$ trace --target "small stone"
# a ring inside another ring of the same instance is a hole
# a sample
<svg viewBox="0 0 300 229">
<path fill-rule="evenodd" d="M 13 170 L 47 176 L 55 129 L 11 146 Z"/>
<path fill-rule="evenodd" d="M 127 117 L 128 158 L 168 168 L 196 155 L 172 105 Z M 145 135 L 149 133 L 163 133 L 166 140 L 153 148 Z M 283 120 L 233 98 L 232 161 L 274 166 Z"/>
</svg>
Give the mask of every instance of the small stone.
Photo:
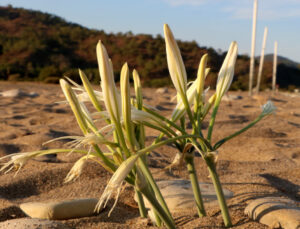
<svg viewBox="0 0 300 229">
<path fill-rule="evenodd" d="M 290 199 L 278 197 L 267 197 L 263 198 L 259 198 L 249 203 L 244 212 L 248 217 L 261 223 L 267 225 L 271 228 L 299 229 L 300 227 L 300 208 L 296 206 L 296 203 Z"/>
<path fill-rule="evenodd" d="M 11 89 L 13 90 L 9 90 L 7 91 L 1 92 L 1 95 L 4 97 L 11 97 L 13 98 L 20 97 L 25 94 L 24 93 L 24 92 L 19 89 Z"/>
<path fill-rule="evenodd" d="M 164 180 L 162 181 L 158 181 L 157 184 L 171 212 L 179 212 L 179 211 L 196 209 L 195 201 L 191 184 L 189 180 Z M 217 197 L 214 188 L 213 184 L 209 183 L 199 183 L 202 196 L 204 203 L 211 203 L 217 200 Z M 222 189 L 226 198 L 231 198 L 234 193 L 226 189 Z M 150 204 L 145 199 L 145 204 L 147 208 L 150 208 Z"/>
<path fill-rule="evenodd" d="M 242 96 L 238 95 L 233 95 L 225 94 L 222 99 L 224 101 L 230 102 L 231 101 L 235 100 L 239 100 L 243 98 Z"/>
<path fill-rule="evenodd" d="M 59 220 L 84 217 L 90 216 L 95 214 L 95 207 L 99 200 L 95 198 L 91 198 L 89 199 L 78 199 L 66 201 L 58 202 L 34 202 L 24 203 L 20 205 L 21 210 L 27 215 L 33 218 Z"/>
<path fill-rule="evenodd" d="M 13 90 L 4 91 L 0 93 L 3 97 L 13 98 L 24 97 L 29 97 L 33 98 L 39 96 L 37 93 L 33 92 L 27 93 L 19 89 L 11 89 Z"/>
<path fill-rule="evenodd" d="M 0 223 L 0 229 L 15 229 L 19 228 L 19 229 L 23 228 L 38 229 L 71 229 L 68 226 L 56 221 L 52 221 L 43 219 L 20 218 L 16 219 L 14 219 L 5 221 Z"/>
<path fill-rule="evenodd" d="M 163 88 L 159 88 L 156 90 L 156 94 L 157 93 L 163 94 L 168 93 L 168 88 L 166 87 L 161 87 Z"/>
<path fill-rule="evenodd" d="M 31 92 L 26 95 L 29 97 L 34 98 L 39 96 L 39 94 L 35 92 Z"/>
</svg>

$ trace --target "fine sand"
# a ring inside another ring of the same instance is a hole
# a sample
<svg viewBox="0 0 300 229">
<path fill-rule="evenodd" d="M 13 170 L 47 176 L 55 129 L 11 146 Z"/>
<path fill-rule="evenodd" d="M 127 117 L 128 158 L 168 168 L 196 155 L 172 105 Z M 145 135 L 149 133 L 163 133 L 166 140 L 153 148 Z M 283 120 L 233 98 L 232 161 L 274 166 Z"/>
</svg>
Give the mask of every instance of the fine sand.
<svg viewBox="0 0 300 229">
<path fill-rule="evenodd" d="M 223 101 L 218 114 L 213 135 L 213 142 L 238 130 L 254 119 L 261 111 L 260 105 L 270 98 L 277 108 L 276 115 L 269 116 L 251 129 L 220 147 L 217 167 L 223 187 L 234 192 L 234 197 L 228 201 L 232 221 L 236 228 L 268 228 L 263 225 L 249 219 L 244 214 L 245 206 L 252 200 L 260 197 L 271 196 L 281 196 L 300 201 L 300 95 L 279 92 L 273 96 L 268 92 L 263 92 L 259 98 L 249 98 L 247 92 L 229 92 L 231 96 L 240 95 L 243 99 L 228 101 Z M 40 95 L 36 97 L 4 98 L 0 96 L 0 157 L 13 153 L 55 148 L 62 148 L 66 142 L 61 140 L 45 145 L 43 143 L 54 138 L 67 135 L 82 135 L 68 106 L 64 104 L 55 102 L 65 100 L 59 86 L 34 83 L 16 83 L 0 82 L 0 92 L 18 88 L 25 92 L 35 92 Z M 32 201 L 64 200 L 79 198 L 99 198 L 105 187 L 111 175 L 96 163 L 88 162 L 80 178 L 71 183 L 64 184 L 63 180 L 79 155 L 74 153 L 70 155 L 61 154 L 56 157 L 46 157 L 29 161 L 17 175 L 12 171 L 6 174 L 0 173 L 0 221 L 25 217 L 24 213 L 18 208 L 19 204 Z M 121 194 L 118 203 L 109 218 L 108 212 L 113 203 L 113 199 L 109 202 L 108 207 L 98 215 L 77 219 L 63 220 L 62 223 L 73 228 L 155 228 L 140 218 L 138 208 L 133 198 L 134 194 L 132 187 L 126 186 Z M 156 179 L 189 179 L 185 168 L 174 168 L 171 172 L 163 169 L 169 165 L 177 151 L 169 146 L 165 146 L 151 154 L 149 158 L 149 164 Z M 179 228 L 222 228 L 223 223 L 221 213 L 218 205 L 208 205 L 207 210 L 208 216 L 200 219 L 194 212 L 180 212 L 173 216 Z M 167 93 L 157 94 L 154 89 L 144 89 L 144 102 L 152 106 L 157 106 L 166 117 L 170 115 L 175 105 L 171 100 L 175 94 L 175 89 L 169 89 Z M 204 182 L 211 182 L 206 168 L 201 158 L 197 156 L 196 164 L 199 181 Z M 155 139 L 157 132 L 153 131 L 147 131 L 148 145 Z M 206 135 L 208 120 L 202 126 Z M 103 126 L 104 122 L 98 122 L 99 127 Z"/>
</svg>

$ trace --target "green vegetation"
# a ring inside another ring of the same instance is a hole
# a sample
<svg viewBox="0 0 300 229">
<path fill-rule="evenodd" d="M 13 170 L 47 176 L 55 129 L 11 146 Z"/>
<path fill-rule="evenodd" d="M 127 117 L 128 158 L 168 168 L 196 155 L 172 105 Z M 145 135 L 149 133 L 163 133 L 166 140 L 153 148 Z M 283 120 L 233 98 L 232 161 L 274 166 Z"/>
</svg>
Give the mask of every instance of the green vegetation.
<svg viewBox="0 0 300 229">
<path fill-rule="evenodd" d="M 154 36 L 143 34 L 134 35 L 130 32 L 125 33 L 109 34 L 101 30 L 92 30 L 73 23 L 68 22 L 61 18 L 53 15 L 40 12 L 7 6 L 8 7 L 0 7 L 0 80 L 23 80 L 53 82 L 58 82 L 57 78 L 66 75 L 79 82 L 77 67 L 80 67 L 91 81 L 97 84 L 99 80 L 95 52 L 95 44 L 100 40 L 105 44 L 114 65 L 115 80 L 119 80 L 120 70 L 125 60 L 131 68 L 138 69 L 143 85 L 155 87 L 170 84 L 165 52 L 165 44 L 161 35 Z M 208 66 L 211 70 L 205 85 L 215 87 L 218 69 L 220 68 L 226 53 L 219 53 L 212 48 L 200 47 L 195 41 L 189 42 L 178 41 L 188 75 L 191 80 L 196 77 L 199 61 L 204 54 L 209 53 Z M 284 64 L 279 64 L 277 77 L 280 87 L 288 88 L 293 83 L 295 88 L 300 86 L 299 78 L 300 69 Z M 238 56 L 234 80 L 232 89 L 248 89 L 249 58 L 245 56 Z M 262 89 L 270 87 L 272 74 L 272 63 L 266 60 L 262 78 Z"/>
</svg>

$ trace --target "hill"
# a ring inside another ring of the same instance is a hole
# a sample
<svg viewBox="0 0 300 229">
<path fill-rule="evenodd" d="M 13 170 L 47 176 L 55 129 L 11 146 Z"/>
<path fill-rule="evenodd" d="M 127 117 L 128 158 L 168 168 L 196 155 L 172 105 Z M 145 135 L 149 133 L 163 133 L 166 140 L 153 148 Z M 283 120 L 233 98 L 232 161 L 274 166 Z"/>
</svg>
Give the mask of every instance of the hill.
<svg viewBox="0 0 300 229">
<path fill-rule="evenodd" d="M 281 56 L 277 56 L 277 60 L 278 64 L 283 64 L 287 66 L 296 68 L 300 68 L 300 63 L 298 63 L 285 57 Z M 273 54 L 269 54 L 265 55 L 265 60 L 268 61 L 273 61 Z"/>
<path fill-rule="evenodd" d="M 155 37 L 145 34 L 134 35 L 130 32 L 113 34 L 106 33 L 102 30 L 92 30 L 50 14 L 20 8 L 0 7 L 0 79 L 9 80 L 20 80 L 43 81 L 49 82 L 56 81 L 59 76 L 68 75 L 74 79 L 78 79 L 77 69 L 82 68 L 93 82 L 99 81 L 95 50 L 96 45 L 99 39 L 104 43 L 113 62 L 116 80 L 118 79 L 122 63 L 128 62 L 130 69 L 137 69 L 145 86 L 161 86 L 170 83 L 166 60 L 164 39 L 159 34 Z M 201 47 L 194 41 L 190 42 L 178 41 L 190 80 L 195 78 L 200 58 L 205 53 L 209 53 L 209 60 L 208 64 L 211 69 L 211 73 L 207 81 L 207 85 L 214 85 L 218 71 L 226 53 L 218 54 L 213 48 Z M 247 89 L 248 80 L 249 62 L 248 56 L 239 56 L 237 61 L 236 74 L 232 89 Z M 300 82 L 297 81 L 300 71 L 284 64 L 278 67 L 278 78 L 281 86 L 287 87 L 291 82 L 285 82 L 285 73 L 290 71 L 290 79 L 296 87 L 300 86 Z M 266 63 L 263 75 L 262 89 L 270 85 L 272 73 L 272 64 Z"/>
</svg>

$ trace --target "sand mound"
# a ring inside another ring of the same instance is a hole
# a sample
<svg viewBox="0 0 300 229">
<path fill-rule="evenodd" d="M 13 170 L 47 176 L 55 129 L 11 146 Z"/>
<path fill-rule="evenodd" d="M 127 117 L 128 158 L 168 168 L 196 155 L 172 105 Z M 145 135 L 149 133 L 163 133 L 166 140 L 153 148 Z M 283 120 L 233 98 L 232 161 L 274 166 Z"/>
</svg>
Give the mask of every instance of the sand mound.
<svg viewBox="0 0 300 229">
<path fill-rule="evenodd" d="M 234 196 L 228 200 L 229 209 L 235 228 L 265 228 L 265 226 L 249 219 L 244 213 L 245 207 L 251 200 L 267 196 L 282 196 L 299 201 L 300 164 L 300 103 L 299 98 L 279 93 L 271 98 L 278 109 L 276 115 L 265 119 L 261 123 L 240 136 L 225 144 L 220 148 L 217 167 L 223 187 L 233 192 Z M 18 88 L 25 93 L 36 92 L 39 96 L 32 97 L 0 97 L 0 157 L 13 153 L 63 147 L 66 141 L 57 141 L 47 145 L 41 145 L 45 141 L 65 135 L 81 135 L 80 131 L 70 110 L 65 104 L 56 104 L 64 99 L 59 86 L 33 83 L 18 83 L 0 82 L 0 92 Z M 23 218 L 24 215 L 17 206 L 27 202 L 59 201 L 68 199 L 87 198 L 99 198 L 105 187 L 111 175 L 97 164 L 92 162 L 87 164 L 81 177 L 73 183 L 64 184 L 63 180 L 74 162 L 80 157 L 74 152 L 70 157 L 59 153 L 54 160 L 31 160 L 15 178 L 13 170 L 7 174 L 1 173 L 0 178 L 0 221 Z M 71 228 L 151 228 L 148 222 L 139 218 L 138 207 L 133 198 L 134 192 L 131 187 L 126 187 L 120 196 L 119 201 L 111 216 L 107 216 L 109 210 L 105 210 L 97 216 L 65 220 L 61 223 Z M 237 100 L 222 103 L 217 118 L 212 141 L 215 142 L 245 126 L 259 114 L 261 108 L 257 101 L 248 97 L 246 92 L 230 93 L 235 96 L 242 96 Z M 188 175 L 185 169 L 175 168 L 171 171 L 162 169 L 168 166 L 175 155 L 175 148 L 165 146 L 153 152 L 149 160 L 152 172 L 157 180 L 170 179 L 188 179 Z M 194 213 L 178 212 L 173 214 L 175 221 L 180 228 L 189 228 L 206 227 L 219 228 L 223 225 L 220 209 L 216 204 L 207 208 L 208 216 L 200 220 Z M 163 115 L 169 116 L 176 103 L 170 99 L 176 94 L 172 88 L 155 97 L 155 89 L 148 89 L 144 88 L 145 102 L 154 107 L 158 105 Z M 200 182 L 211 182 L 206 168 L 201 158 L 197 157 L 195 161 Z M 148 144 L 152 142 L 158 132 L 149 130 Z M 113 199 L 108 204 L 108 209 L 113 205 Z M 263 98 L 268 98 L 269 94 L 262 94 Z M 98 122 L 100 128 L 104 123 Z M 207 130 L 204 124 L 204 135 Z M 205 119 L 206 124 L 210 121 Z"/>
</svg>

